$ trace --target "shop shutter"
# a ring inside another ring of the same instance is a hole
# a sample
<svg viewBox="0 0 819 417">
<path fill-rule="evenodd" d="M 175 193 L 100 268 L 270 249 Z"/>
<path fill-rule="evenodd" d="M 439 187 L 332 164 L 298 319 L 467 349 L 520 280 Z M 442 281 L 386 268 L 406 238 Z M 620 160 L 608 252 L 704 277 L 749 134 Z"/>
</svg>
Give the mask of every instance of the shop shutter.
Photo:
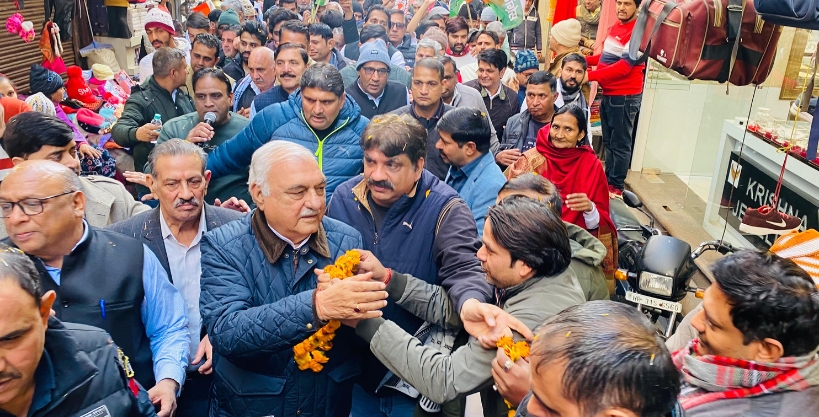
<svg viewBox="0 0 819 417">
<path fill-rule="evenodd" d="M 9 33 L 4 26 L 0 28 L 0 72 L 9 77 L 16 85 L 19 93 L 27 94 L 29 90 L 29 72 L 31 64 L 42 63 L 42 54 L 38 47 L 39 41 L 45 18 L 44 5 L 42 1 L 30 0 L 22 2 L 26 8 L 19 10 L 25 20 L 32 22 L 37 36 L 29 43 L 24 42 L 18 35 Z M 73 65 L 75 61 L 75 57 L 73 41 L 63 39 L 63 46 L 64 52 L 62 56 L 66 66 Z M 0 0 L 0 17 L 3 22 L 14 13 L 18 12 L 12 0 Z"/>
</svg>

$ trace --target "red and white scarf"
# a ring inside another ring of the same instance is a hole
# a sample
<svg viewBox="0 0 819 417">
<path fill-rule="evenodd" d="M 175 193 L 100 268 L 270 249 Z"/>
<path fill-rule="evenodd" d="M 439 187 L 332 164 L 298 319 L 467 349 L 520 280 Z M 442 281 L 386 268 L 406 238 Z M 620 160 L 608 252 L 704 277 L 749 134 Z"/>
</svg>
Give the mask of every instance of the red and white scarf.
<svg viewBox="0 0 819 417">
<path fill-rule="evenodd" d="M 819 385 L 819 358 L 816 350 L 805 356 L 782 358 L 772 363 L 763 363 L 710 355 L 699 354 L 699 339 L 694 339 L 685 347 L 673 353 L 672 358 L 675 365 L 683 375 L 683 385 L 679 400 L 682 407 L 686 410 L 708 403 L 724 399 L 744 398 L 789 391 L 801 391 L 813 386 Z"/>
</svg>

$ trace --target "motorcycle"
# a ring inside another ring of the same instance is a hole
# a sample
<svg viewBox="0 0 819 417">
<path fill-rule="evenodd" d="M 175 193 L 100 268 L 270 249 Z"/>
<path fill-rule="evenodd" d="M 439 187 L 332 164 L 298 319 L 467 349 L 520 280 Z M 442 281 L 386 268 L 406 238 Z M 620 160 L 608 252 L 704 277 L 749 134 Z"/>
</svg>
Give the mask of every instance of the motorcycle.
<svg viewBox="0 0 819 417">
<path fill-rule="evenodd" d="M 725 254 L 735 251 L 731 245 L 720 240 L 704 242 L 692 251 L 689 244 L 675 237 L 664 235 L 655 225 L 655 218 L 643 208 L 643 204 L 637 195 L 629 191 L 624 191 L 622 200 L 612 198 L 610 210 L 612 219 L 618 231 L 619 257 L 616 286 L 615 300 L 635 305 L 658 327 L 658 331 L 665 339 L 671 336 L 682 318 L 682 305 L 680 301 L 690 292 L 701 298 L 703 290 L 689 285 L 697 268 L 694 261 L 705 252 L 713 250 Z M 648 225 L 641 224 L 629 208 L 638 210 L 650 220 Z"/>
</svg>

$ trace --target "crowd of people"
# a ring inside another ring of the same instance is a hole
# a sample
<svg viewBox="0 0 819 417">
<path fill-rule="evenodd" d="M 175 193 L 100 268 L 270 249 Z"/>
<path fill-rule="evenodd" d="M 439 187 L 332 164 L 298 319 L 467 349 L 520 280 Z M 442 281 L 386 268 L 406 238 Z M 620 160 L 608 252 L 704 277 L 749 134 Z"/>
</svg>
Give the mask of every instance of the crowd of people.
<svg viewBox="0 0 819 417">
<path fill-rule="evenodd" d="M 30 85 L 39 107 L 16 105 L 13 81 L 0 76 L 2 146 L 14 166 L 0 184 L 1 232 L 0 275 L 0 416 L 256 416 L 397 417 L 464 414 L 466 396 L 479 392 L 484 416 L 724 417 L 749 415 L 775 417 L 819 415 L 819 294 L 809 274 L 792 261 L 769 252 L 743 251 L 724 257 L 710 268 L 715 281 L 672 339 L 664 341 L 637 308 L 611 300 L 617 263 L 617 234 L 608 203 L 622 193 L 631 153 L 631 136 L 641 99 L 643 69 L 626 54 L 640 0 L 616 0 L 617 22 L 598 46 L 599 0 L 579 2 L 576 17 L 554 24 L 544 51 L 536 1 L 526 0 L 522 25 L 506 31 L 491 8 L 466 3 L 451 15 L 444 2 L 423 0 L 406 9 L 393 9 L 393 2 L 266 0 L 261 14 L 247 1 L 223 0 L 222 10 L 188 15 L 184 35 L 160 6 L 148 11 L 144 30 L 154 50 L 140 60 L 140 77 L 111 131 L 112 142 L 131 151 L 136 169 L 123 174 L 128 184 L 83 169 L 85 161 L 109 156 L 84 140 L 71 119 L 38 108 L 61 101 L 62 81 L 45 72 Z M 591 147 L 591 82 L 602 87 L 601 119 L 606 168 Z M 327 268 L 354 251 L 361 257 L 351 277 L 338 279 Z"/>
</svg>

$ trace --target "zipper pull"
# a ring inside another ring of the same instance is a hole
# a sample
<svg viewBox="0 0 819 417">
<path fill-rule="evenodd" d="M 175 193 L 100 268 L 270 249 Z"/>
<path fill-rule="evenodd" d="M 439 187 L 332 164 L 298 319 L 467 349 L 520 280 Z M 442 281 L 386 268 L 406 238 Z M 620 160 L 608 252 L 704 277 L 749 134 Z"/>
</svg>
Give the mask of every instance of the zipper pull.
<svg viewBox="0 0 819 417">
<path fill-rule="evenodd" d="M 375 245 L 379 244 L 378 243 L 378 232 L 375 232 L 374 237 L 375 235 L 374 244 Z"/>
</svg>

